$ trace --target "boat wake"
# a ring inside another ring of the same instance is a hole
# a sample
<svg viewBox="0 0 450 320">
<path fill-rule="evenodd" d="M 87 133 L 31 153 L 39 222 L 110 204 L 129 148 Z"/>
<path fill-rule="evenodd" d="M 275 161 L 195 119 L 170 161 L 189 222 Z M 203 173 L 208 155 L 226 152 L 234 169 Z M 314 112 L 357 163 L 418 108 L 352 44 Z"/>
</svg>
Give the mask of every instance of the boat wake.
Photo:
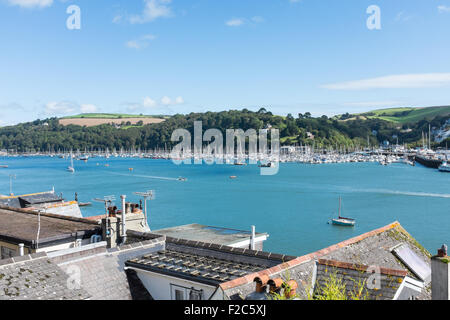
<svg viewBox="0 0 450 320">
<path fill-rule="evenodd" d="M 110 174 L 122 176 L 124 176 L 131 177 L 129 176 L 136 177 L 152 179 L 164 180 L 171 181 L 178 181 L 181 179 L 179 178 L 164 177 L 152 176 L 140 175 L 132 174 L 128 174 L 114 173 L 110 172 Z"/>
<path fill-rule="evenodd" d="M 419 192 L 411 192 L 399 191 L 383 189 L 365 189 L 367 190 L 361 189 L 357 189 L 353 191 L 355 192 L 376 193 L 382 194 L 399 195 L 409 196 L 420 197 L 424 197 L 445 198 L 450 198 L 450 194 L 429 193 Z"/>
</svg>

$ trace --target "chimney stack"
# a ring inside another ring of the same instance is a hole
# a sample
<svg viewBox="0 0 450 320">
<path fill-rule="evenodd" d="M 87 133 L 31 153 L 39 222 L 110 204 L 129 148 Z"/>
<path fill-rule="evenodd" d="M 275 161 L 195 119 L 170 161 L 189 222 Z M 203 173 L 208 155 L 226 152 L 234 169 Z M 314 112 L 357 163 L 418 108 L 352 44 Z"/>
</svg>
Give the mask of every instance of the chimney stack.
<svg viewBox="0 0 450 320">
<path fill-rule="evenodd" d="M 447 246 L 444 244 L 438 251 L 438 255 L 431 257 L 432 281 L 432 300 L 450 300 L 450 271 L 449 267 L 450 263 L 450 258 L 447 254 Z"/>
</svg>

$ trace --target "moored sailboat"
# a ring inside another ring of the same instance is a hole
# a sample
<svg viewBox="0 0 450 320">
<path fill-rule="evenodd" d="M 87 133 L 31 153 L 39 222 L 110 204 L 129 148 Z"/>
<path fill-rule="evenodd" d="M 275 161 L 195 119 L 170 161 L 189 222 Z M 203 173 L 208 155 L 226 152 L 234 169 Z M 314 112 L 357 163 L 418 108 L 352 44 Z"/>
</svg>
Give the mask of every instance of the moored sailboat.
<svg viewBox="0 0 450 320">
<path fill-rule="evenodd" d="M 67 172 L 68 171 L 72 173 L 76 172 L 75 171 L 73 162 L 73 158 L 72 151 L 70 155 L 71 161 L 71 165 L 67 168 Z"/>
<path fill-rule="evenodd" d="M 337 219 L 333 219 L 331 220 L 332 224 L 342 226 L 354 226 L 357 220 L 350 218 L 341 217 L 341 197 L 339 197 L 339 212 L 338 217 Z"/>
</svg>

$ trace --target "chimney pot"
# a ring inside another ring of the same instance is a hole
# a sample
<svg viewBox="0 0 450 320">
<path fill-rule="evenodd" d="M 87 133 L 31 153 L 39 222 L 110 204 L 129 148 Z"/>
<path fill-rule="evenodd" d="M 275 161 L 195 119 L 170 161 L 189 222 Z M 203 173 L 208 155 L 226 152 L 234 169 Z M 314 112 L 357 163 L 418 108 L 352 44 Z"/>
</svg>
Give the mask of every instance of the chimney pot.
<svg viewBox="0 0 450 320">
<path fill-rule="evenodd" d="M 294 280 L 289 280 L 288 282 L 283 284 L 284 292 L 285 297 L 288 299 L 293 298 L 296 294 L 296 290 L 298 287 L 298 285 L 296 281 Z"/>
<path fill-rule="evenodd" d="M 438 256 L 441 257 L 446 257 L 447 255 L 447 245 L 445 244 L 444 243 L 440 249 L 438 249 Z"/>
<path fill-rule="evenodd" d="M 258 277 L 256 277 L 254 278 L 254 282 L 256 282 L 256 287 L 255 291 L 258 293 L 262 293 L 266 291 L 266 287 L 269 280 L 269 277 L 266 275 L 262 275 Z"/>
<path fill-rule="evenodd" d="M 280 278 L 276 278 L 268 281 L 268 285 L 270 286 L 270 292 L 278 292 L 280 290 L 283 283 L 283 280 Z"/>
</svg>

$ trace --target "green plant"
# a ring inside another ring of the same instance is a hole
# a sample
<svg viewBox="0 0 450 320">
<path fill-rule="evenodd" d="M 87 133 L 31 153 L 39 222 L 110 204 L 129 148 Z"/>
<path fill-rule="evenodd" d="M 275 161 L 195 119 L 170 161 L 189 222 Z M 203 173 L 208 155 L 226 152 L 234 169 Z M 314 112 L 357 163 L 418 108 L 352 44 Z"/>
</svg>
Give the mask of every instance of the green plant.
<svg viewBox="0 0 450 320">
<path fill-rule="evenodd" d="M 272 300 L 290 300 L 299 299 L 302 297 L 297 293 L 293 295 L 292 294 L 289 298 L 285 296 L 285 292 L 289 292 L 293 289 L 289 283 L 291 279 L 290 274 L 290 270 L 286 269 L 285 275 L 284 277 L 285 279 L 282 285 L 283 291 L 283 293 L 271 292 L 268 297 Z"/>
<path fill-rule="evenodd" d="M 350 279 L 354 284 L 353 290 L 347 290 L 346 285 L 342 277 L 338 277 L 337 271 L 333 271 L 335 272 L 330 273 L 321 286 L 317 285 L 316 289 L 312 293 L 309 289 L 307 292 L 307 296 L 309 300 L 368 300 L 369 294 L 366 288 L 366 280 L 362 280 L 361 278 L 357 281 L 354 279 Z"/>
</svg>

